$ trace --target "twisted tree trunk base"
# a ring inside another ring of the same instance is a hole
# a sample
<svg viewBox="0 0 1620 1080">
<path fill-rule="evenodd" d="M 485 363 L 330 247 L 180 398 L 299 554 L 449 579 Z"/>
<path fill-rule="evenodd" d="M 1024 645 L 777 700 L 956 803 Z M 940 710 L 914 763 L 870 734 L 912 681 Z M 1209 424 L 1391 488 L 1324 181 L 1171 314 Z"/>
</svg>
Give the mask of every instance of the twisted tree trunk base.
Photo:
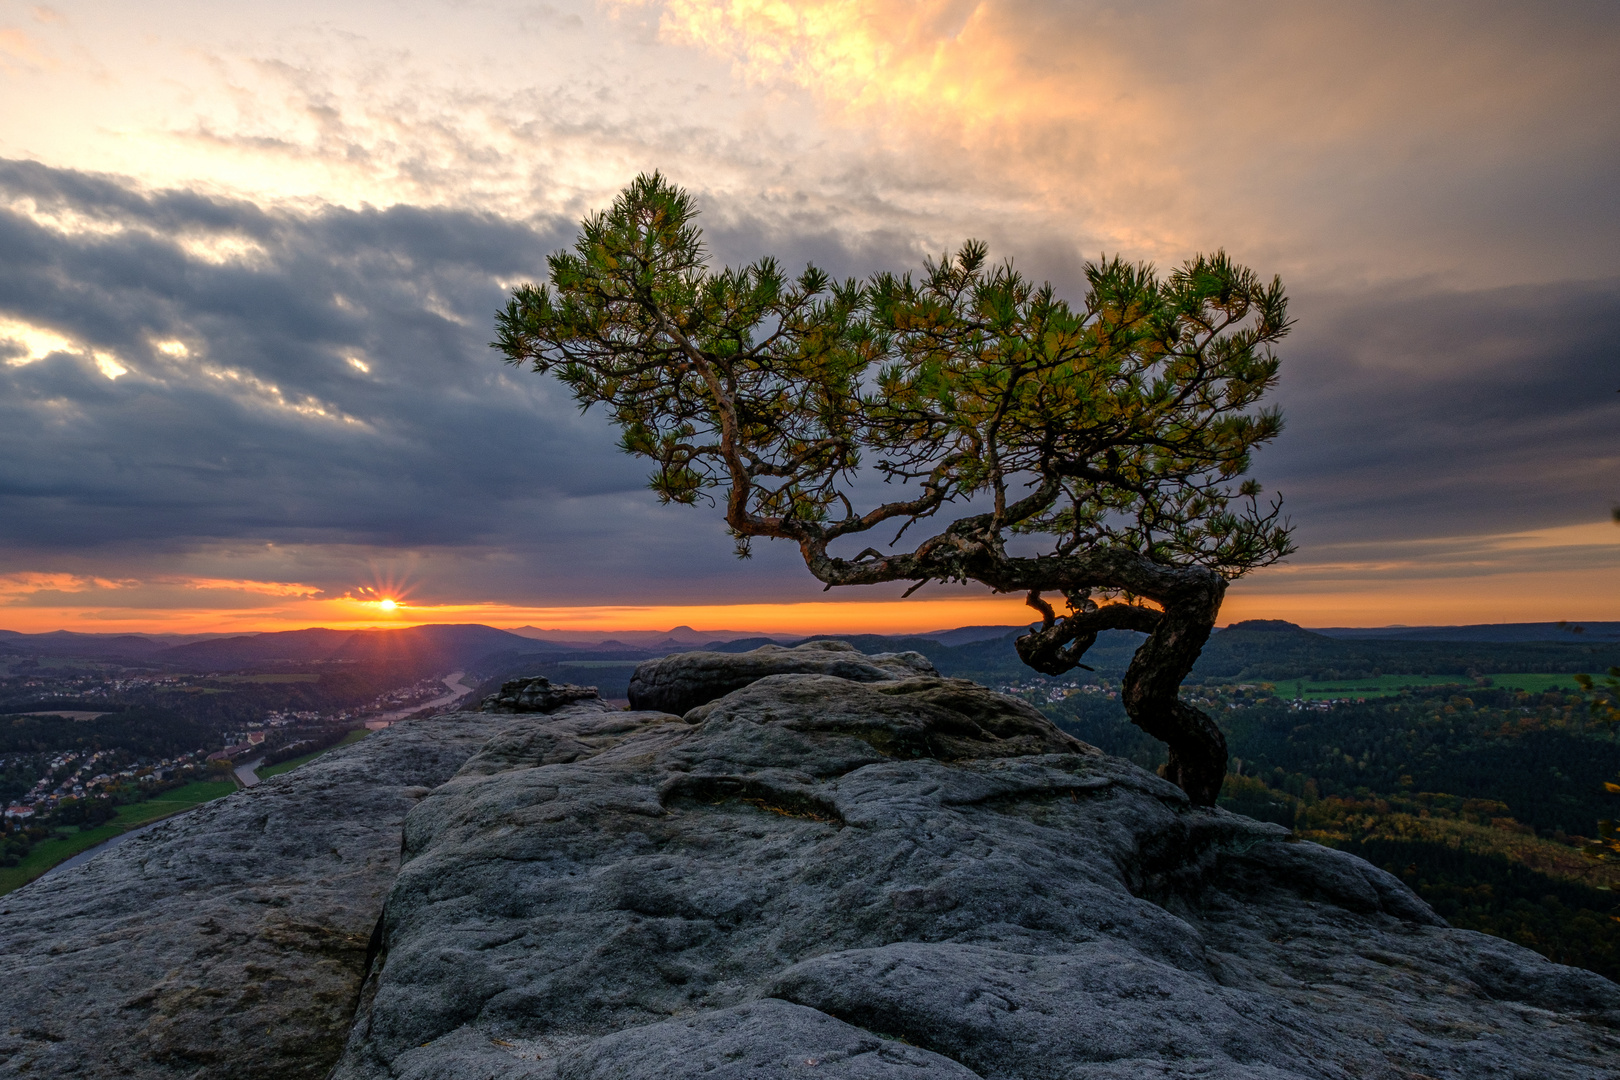
<svg viewBox="0 0 1620 1080">
<path fill-rule="evenodd" d="M 1218 578 L 1213 585 L 1165 603 L 1163 612 L 1128 604 L 1114 604 L 1057 617 L 1035 591 L 1028 602 L 1045 616 L 1043 626 L 1015 640 L 1019 655 L 1027 665 L 1050 676 L 1072 671 L 1103 629 L 1130 629 L 1148 633 L 1148 639 L 1139 647 L 1125 675 L 1120 699 L 1133 724 L 1167 745 L 1169 758 L 1164 776 L 1183 789 L 1195 805 L 1214 806 L 1225 779 L 1228 748 L 1223 734 L 1209 714 L 1179 699 L 1179 689 L 1212 632 L 1225 587 Z"/>
</svg>

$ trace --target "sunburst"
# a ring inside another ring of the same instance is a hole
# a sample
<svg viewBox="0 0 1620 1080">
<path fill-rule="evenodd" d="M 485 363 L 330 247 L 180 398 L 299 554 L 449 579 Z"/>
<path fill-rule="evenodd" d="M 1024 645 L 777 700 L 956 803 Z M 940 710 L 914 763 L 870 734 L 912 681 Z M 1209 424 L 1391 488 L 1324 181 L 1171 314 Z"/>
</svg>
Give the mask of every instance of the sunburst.
<svg viewBox="0 0 1620 1080">
<path fill-rule="evenodd" d="M 356 588 L 350 594 L 351 599 L 382 614 L 393 614 L 401 612 L 408 607 L 408 599 L 411 589 L 406 576 L 391 569 L 386 571 L 374 567 L 373 584 Z"/>
</svg>

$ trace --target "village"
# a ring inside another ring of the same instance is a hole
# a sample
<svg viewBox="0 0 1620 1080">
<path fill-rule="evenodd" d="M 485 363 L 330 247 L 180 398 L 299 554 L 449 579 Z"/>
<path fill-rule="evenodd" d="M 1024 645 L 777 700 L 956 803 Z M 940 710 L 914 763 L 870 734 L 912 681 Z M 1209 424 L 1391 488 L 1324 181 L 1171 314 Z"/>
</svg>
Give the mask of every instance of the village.
<svg viewBox="0 0 1620 1080">
<path fill-rule="evenodd" d="M 438 679 L 418 679 L 347 707 L 324 709 L 269 708 L 248 712 L 257 719 L 230 718 L 227 728 L 201 707 L 225 697 L 250 699 L 287 684 L 308 686 L 318 677 L 295 672 L 264 675 L 156 673 L 34 667 L 20 678 L 13 664 L 12 678 L 0 678 L 0 715 L 12 721 L 13 733 L 0 745 L 1 819 L 13 826 L 89 825 L 111 815 L 111 809 L 187 782 L 231 777 L 236 764 L 250 758 L 278 761 L 331 746 L 350 730 L 387 725 L 378 719 L 444 695 L 447 687 Z M 28 720 L 30 736 L 18 737 L 17 727 Z M 119 722 L 128 713 L 146 723 Z M 105 702 L 107 712 L 91 707 Z"/>
</svg>

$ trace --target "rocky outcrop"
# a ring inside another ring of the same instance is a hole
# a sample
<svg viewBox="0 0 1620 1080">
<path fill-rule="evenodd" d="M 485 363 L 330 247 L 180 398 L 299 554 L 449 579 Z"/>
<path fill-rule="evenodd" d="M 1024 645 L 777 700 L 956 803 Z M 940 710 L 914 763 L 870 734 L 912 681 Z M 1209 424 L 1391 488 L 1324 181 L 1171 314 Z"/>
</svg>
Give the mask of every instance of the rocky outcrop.
<svg viewBox="0 0 1620 1080">
<path fill-rule="evenodd" d="M 878 682 L 936 673 L 932 664 L 921 653 L 911 652 L 864 655 L 845 642 L 821 640 L 789 648 L 770 644 L 742 654 L 695 651 L 647 661 L 636 667 L 627 695 L 632 709 L 659 711 L 679 715 L 767 676 L 783 674 L 824 674 L 856 682 Z"/>
<path fill-rule="evenodd" d="M 1066 737 L 1031 708 L 963 682 L 923 676 L 867 684 L 824 675 L 772 675 L 687 713 L 562 711 L 550 718 L 519 719 L 408 815 L 403 866 L 386 907 L 382 938 L 338 1077 L 647 1078 L 839 1077 L 1132 1078 L 1590 1078 L 1620 1075 L 1620 987 L 1493 938 L 1448 928 L 1395 877 L 1341 852 L 1291 841 L 1282 828 L 1191 805 L 1178 787 Z"/>
<path fill-rule="evenodd" d="M 551 713 L 564 706 L 599 698 L 597 687 L 585 687 L 572 684 L 552 684 L 548 678 L 538 676 L 505 681 L 497 693 L 486 697 L 481 704 L 481 711 L 488 713 Z"/>
<path fill-rule="evenodd" d="M 1499 940 L 1449 928 L 1397 879 L 1347 854 L 1291 840 L 1283 828 L 1192 805 L 1176 786 L 1064 735 L 1027 704 L 891 660 L 859 680 L 818 672 L 770 674 L 677 714 L 577 702 L 552 713 L 465 713 L 403 723 L 0 901 L 0 1000 L 7 1023 L 0 1073 L 35 1076 L 319 1076 L 335 1059 L 334 1078 L 604 1080 L 788 1077 L 1119 1080 L 1375 1080 L 1620 1077 L 1620 987 Z"/>
<path fill-rule="evenodd" d="M 71 870 L 54 873 L 0 899 L 0 1075 L 153 1078 L 221 1076 L 237 1080 L 324 1076 L 340 1052 L 351 1021 L 379 911 L 398 867 L 400 827 L 407 810 L 454 772 L 510 718 L 466 714 L 409 721 L 331 751 L 302 768 L 180 816 Z"/>
</svg>

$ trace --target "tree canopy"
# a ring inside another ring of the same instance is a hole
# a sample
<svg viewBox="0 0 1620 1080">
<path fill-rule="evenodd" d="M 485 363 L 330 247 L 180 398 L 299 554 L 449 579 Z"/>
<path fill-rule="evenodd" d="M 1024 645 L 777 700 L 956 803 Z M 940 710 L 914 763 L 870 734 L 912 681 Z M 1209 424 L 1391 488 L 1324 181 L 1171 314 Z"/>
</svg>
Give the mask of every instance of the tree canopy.
<svg viewBox="0 0 1620 1080">
<path fill-rule="evenodd" d="M 1225 743 L 1212 720 L 1176 697 L 1179 686 L 1214 625 L 1227 582 L 1290 553 L 1289 528 L 1247 473 L 1252 451 L 1281 432 L 1281 414 L 1260 404 L 1279 373 L 1273 345 L 1290 330 L 1285 292 L 1219 252 L 1195 257 L 1166 275 L 1114 258 L 1086 264 L 1086 296 L 1073 304 L 971 242 L 912 273 L 838 281 L 812 265 L 793 277 L 772 257 L 740 268 L 711 269 L 690 195 L 654 173 L 636 178 L 607 211 L 586 218 L 574 249 L 549 258 L 549 283 L 519 287 L 497 319 L 497 347 L 509 362 L 559 376 L 583 407 L 602 404 L 622 431 L 621 448 L 655 463 L 650 487 L 667 503 L 720 502 L 741 556 L 758 536 L 797 542 L 809 570 L 828 586 L 904 581 L 980 582 L 999 592 L 1023 592 L 1043 623 L 1017 643 L 1025 662 L 1051 675 L 1072 669 L 1102 629 L 1129 627 L 1149 634 L 1125 680 L 1124 702 L 1134 722 L 1170 745 L 1169 775 L 1199 803 L 1213 803 L 1225 773 Z M 881 528 L 886 543 L 849 554 L 840 547 Z"/>
</svg>

